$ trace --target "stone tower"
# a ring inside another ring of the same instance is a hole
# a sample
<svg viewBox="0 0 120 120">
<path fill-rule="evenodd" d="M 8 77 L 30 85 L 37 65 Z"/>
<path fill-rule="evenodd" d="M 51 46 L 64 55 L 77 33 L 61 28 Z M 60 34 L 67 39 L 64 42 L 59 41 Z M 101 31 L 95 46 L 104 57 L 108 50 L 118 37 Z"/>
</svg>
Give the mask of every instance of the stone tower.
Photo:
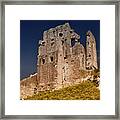
<svg viewBox="0 0 120 120">
<path fill-rule="evenodd" d="M 43 36 L 43 40 L 40 40 L 39 43 L 38 57 L 37 68 L 38 77 L 37 77 L 39 85 L 40 90 L 42 90 L 58 89 L 62 87 L 64 83 L 65 84 L 70 84 L 72 79 L 78 79 L 80 69 L 85 69 L 85 51 L 84 47 L 80 44 L 79 39 L 80 41 L 80 36 L 76 33 L 75 33 L 73 29 L 72 30 L 67 22 L 66 24 L 58 26 L 54 28 L 49 29 L 49 30 L 44 32 Z M 73 45 L 72 47 L 72 43 L 75 43 L 74 47 Z"/>
<path fill-rule="evenodd" d="M 90 70 L 93 69 L 98 69 L 97 60 L 96 44 L 95 38 L 91 31 L 88 31 L 86 34 L 86 69 Z"/>
</svg>

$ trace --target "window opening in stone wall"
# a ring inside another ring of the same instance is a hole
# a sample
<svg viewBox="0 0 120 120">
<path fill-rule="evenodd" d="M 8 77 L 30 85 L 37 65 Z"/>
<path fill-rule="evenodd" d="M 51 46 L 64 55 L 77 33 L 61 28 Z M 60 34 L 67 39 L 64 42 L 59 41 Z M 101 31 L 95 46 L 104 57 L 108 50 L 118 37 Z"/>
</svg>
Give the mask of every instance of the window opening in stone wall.
<svg viewBox="0 0 120 120">
<path fill-rule="evenodd" d="M 84 64 L 84 58 L 82 58 L 82 64 Z"/>
<path fill-rule="evenodd" d="M 87 64 L 90 65 L 90 63 Z"/>
<path fill-rule="evenodd" d="M 89 70 L 89 67 L 86 67 L 87 70 Z"/>
<path fill-rule="evenodd" d="M 64 59 L 67 59 L 67 50 L 65 50 L 65 55 Z"/>
<path fill-rule="evenodd" d="M 45 41 L 42 41 L 41 45 L 44 46 L 45 46 Z"/>
<path fill-rule="evenodd" d="M 51 40 L 52 41 L 54 41 L 53 37 Z"/>
<path fill-rule="evenodd" d="M 51 45 L 52 47 L 54 44 L 54 42 L 52 42 Z"/>
<path fill-rule="evenodd" d="M 75 38 L 71 38 L 71 45 L 74 46 L 75 44 Z"/>
<path fill-rule="evenodd" d="M 64 43 L 64 41 L 62 41 L 62 46 Z"/>
<path fill-rule="evenodd" d="M 91 57 L 91 55 L 88 56 Z"/>
<path fill-rule="evenodd" d="M 45 59 L 42 59 L 42 63 L 45 64 Z"/>
<path fill-rule="evenodd" d="M 51 58 L 51 62 L 53 62 L 53 57 L 51 55 L 50 60 Z"/>
<path fill-rule="evenodd" d="M 59 33 L 59 36 L 62 37 L 63 35 L 63 33 Z"/>
<path fill-rule="evenodd" d="M 67 59 L 65 56 L 64 59 Z"/>
</svg>

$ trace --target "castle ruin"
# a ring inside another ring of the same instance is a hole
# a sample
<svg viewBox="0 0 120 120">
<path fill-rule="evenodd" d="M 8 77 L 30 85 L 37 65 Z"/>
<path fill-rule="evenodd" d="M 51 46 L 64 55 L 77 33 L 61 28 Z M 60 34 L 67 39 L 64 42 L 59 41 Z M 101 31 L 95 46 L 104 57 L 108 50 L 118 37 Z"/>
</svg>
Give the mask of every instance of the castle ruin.
<svg viewBox="0 0 120 120">
<path fill-rule="evenodd" d="M 70 27 L 69 23 L 64 23 L 66 24 L 62 25 L 52 28 L 46 31 L 44 31 L 42 40 L 39 40 L 39 44 L 37 60 L 37 73 L 36 73 L 30 77 L 20 81 L 20 92 L 21 98 L 26 98 L 24 97 L 30 96 L 40 91 L 51 90 L 60 89 L 60 88 L 68 86 L 81 82 L 82 75 L 81 77 L 80 72 L 81 71 L 88 71 L 96 69 L 98 69 L 97 61 L 96 42 L 95 38 L 91 31 L 86 32 L 86 49 L 80 42 L 80 36 Z"/>
</svg>

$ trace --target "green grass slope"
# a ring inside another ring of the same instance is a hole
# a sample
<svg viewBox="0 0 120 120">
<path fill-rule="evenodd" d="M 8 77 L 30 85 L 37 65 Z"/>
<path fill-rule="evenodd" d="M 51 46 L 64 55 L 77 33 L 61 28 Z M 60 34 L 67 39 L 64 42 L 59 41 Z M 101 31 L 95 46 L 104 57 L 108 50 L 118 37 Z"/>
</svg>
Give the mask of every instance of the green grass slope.
<svg viewBox="0 0 120 120">
<path fill-rule="evenodd" d="M 75 85 L 64 88 L 58 90 L 52 91 L 48 91 L 40 92 L 37 94 L 31 97 L 28 97 L 27 100 L 99 100 L 100 98 L 100 90 L 96 87 L 95 83 L 94 83 L 90 81 L 85 81 L 85 82 Z"/>
</svg>

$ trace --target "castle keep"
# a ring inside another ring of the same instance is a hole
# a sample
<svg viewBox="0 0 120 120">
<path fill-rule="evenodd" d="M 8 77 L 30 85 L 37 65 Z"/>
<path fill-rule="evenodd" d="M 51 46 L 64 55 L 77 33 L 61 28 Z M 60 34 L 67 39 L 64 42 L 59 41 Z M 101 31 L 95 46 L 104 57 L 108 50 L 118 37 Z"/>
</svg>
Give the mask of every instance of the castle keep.
<svg viewBox="0 0 120 120">
<path fill-rule="evenodd" d="M 66 24 L 62 25 L 52 28 L 46 31 L 44 31 L 42 40 L 39 40 L 38 56 L 37 63 L 37 73 L 36 73 L 28 78 L 25 78 L 23 81 L 22 79 L 20 84 L 21 92 L 20 90 L 21 98 L 24 98 L 32 95 L 39 91 L 50 90 L 60 89 L 60 88 L 75 84 L 81 82 L 82 78 L 81 74 L 79 73 L 82 71 L 88 71 L 96 69 L 98 69 L 97 61 L 96 44 L 95 38 L 91 31 L 86 32 L 86 49 L 80 42 L 80 36 L 70 27 L 69 23 L 64 23 Z"/>
</svg>

